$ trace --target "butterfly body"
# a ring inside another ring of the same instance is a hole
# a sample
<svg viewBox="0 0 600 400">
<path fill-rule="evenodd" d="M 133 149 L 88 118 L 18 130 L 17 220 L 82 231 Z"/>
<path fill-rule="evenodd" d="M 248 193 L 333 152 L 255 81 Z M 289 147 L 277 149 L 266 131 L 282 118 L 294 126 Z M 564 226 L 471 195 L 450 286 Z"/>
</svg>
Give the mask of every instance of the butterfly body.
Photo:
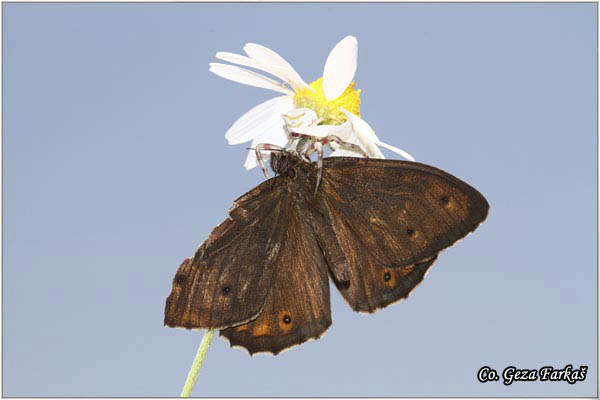
<svg viewBox="0 0 600 400">
<path fill-rule="evenodd" d="M 331 324 L 329 276 L 344 298 L 355 311 L 372 312 L 406 297 L 420 283 L 440 252 L 473 231 L 487 216 L 489 206 L 482 195 L 464 182 L 436 168 L 414 162 L 344 157 L 325 158 L 319 190 L 314 191 L 318 180 L 318 167 L 293 152 L 281 151 L 272 153 L 271 166 L 277 176 L 264 182 L 236 200 L 229 212 L 230 217 L 217 226 L 191 259 L 186 259 L 177 271 L 165 310 L 165 324 L 174 327 L 217 329 L 234 345 L 242 346 L 252 353 L 269 352 L 274 354 L 307 340 L 320 337 Z"/>
</svg>

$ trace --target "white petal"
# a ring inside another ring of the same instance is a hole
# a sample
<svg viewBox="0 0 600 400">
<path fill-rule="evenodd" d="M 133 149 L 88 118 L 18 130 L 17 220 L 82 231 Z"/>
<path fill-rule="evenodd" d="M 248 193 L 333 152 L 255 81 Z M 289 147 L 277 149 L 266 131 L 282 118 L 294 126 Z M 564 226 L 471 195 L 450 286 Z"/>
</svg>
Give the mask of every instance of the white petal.
<svg viewBox="0 0 600 400">
<path fill-rule="evenodd" d="M 290 80 L 290 84 L 296 89 L 309 88 L 309 85 L 304 82 L 300 76 L 286 60 L 274 51 L 264 46 L 252 43 L 247 43 L 243 49 L 249 57 L 266 65 L 277 67 L 286 72 L 286 74 Z"/>
<path fill-rule="evenodd" d="M 408 153 L 403 150 L 391 145 L 381 142 L 378 138 L 373 130 L 365 120 L 340 107 L 340 111 L 344 112 L 348 119 L 352 124 L 354 132 L 357 134 L 357 138 L 361 145 L 371 157 L 378 158 L 385 158 L 379 149 L 375 150 L 374 144 L 388 149 L 411 161 L 415 161 L 415 159 Z"/>
<path fill-rule="evenodd" d="M 227 52 L 216 52 L 215 58 L 233 63 L 258 69 L 262 69 L 263 64 L 257 61 L 245 56 Z"/>
<path fill-rule="evenodd" d="M 383 154 L 379 148 L 376 145 L 379 141 L 375 133 L 366 121 L 350 112 L 340 108 L 346 115 L 352 126 L 354 134 L 355 132 L 357 144 L 372 158 L 384 158 Z"/>
<path fill-rule="evenodd" d="M 249 141 L 262 134 L 272 126 L 284 125 L 284 121 L 282 115 L 293 108 L 293 99 L 289 96 L 280 96 L 269 100 L 256 106 L 242 116 L 230 127 L 225 136 L 229 144 L 239 144 Z"/>
<path fill-rule="evenodd" d="M 283 84 L 266 77 L 257 73 L 241 68 L 235 66 L 218 63 L 209 63 L 209 71 L 210 71 L 221 77 L 244 84 L 252 86 L 264 88 L 290 95 L 294 95 L 294 91 L 288 88 Z"/>
<path fill-rule="evenodd" d="M 245 161 L 244 166 L 246 170 L 250 170 L 258 166 L 258 163 L 254 150 L 249 150 L 249 152 Z"/>
<path fill-rule="evenodd" d="M 340 109 L 346 116 L 348 120 L 351 123 L 354 130 L 357 134 L 358 140 L 362 142 L 378 142 L 379 140 L 374 131 L 367 122 L 360 117 L 340 107 Z"/>
<path fill-rule="evenodd" d="M 378 142 L 377 144 L 382 147 L 386 148 L 400 155 L 406 159 L 407 159 L 414 162 L 415 160 L 413 156 L 403 150 L 398 148 L 394 146 L 392 146 L 382 142 Z"/>
<path fill-rule="evenodd" d="M 327 100 L 333 100 L 340 96 L 352 81 L 354 77 L 357 67 L 357 58 L 358 48 L 357 39 L 352 36 L 347 36 L 338 43 L 331 51 L 326 61 L 323 74 L 323 87 L 325 96 Z"/>
<path fill-rule="evenodd" d="M 219 52 L 214 56 L 218 59 L 249 67 L 258 69 L 269 73 L 281 79 L 293 87 L 298 87 L 298 83 L 295 75 L 289 69 L 277 66 L 265 64 L 257 60 L 244 56 L 232 53 L 224 52 Z"/>
<path fill-rule="evenodd" d="M 274 144 L 283 147 L 287 146 L 289 139 L 282 120 L 280 120 L 280 126 L 274 125 L 264 131 L 264 133 L 253 139 L 248 155 L 244 164 L 247 171 L 259 165 L 258 164 L 254 148 L 259 144 L 263 143 Z M 265 161 L 270 160 L 270 152 L 264 151 L 262 154 Z"/>
<path fill-rule="evenodd" d="M 342 148 L 339 148 L 333 152 L 328 156 L 331 157 L 342 156 L 349 157 L 353 157 L 361 158 L 365 157 L 360 152 L 356 152 L 351 150 Z"/>
</svg>

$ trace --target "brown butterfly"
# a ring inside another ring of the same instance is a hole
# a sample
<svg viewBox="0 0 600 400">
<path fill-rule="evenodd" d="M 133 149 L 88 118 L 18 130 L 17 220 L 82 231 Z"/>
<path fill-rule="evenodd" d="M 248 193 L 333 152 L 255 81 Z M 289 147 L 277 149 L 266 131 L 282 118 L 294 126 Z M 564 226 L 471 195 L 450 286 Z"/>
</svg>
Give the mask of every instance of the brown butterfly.
<svg viewBox="0 0 600 400">
<path fill-rule="evenodd" d="M 393 160 L 341 157 L 324 159 L 320 189 L 315 193 L 318 172 L 316 164 L 305 161 L 297 153 L 284 150 L 272 153 L 270 164 L 277 176 L 262 183 L 236 200 L 229 212 L 229 218 L 215 228 L 193 257 L 183 261 L 174 278 L 171 292 L 166 302 L 164 325 L 172 327 L 219 329 L 232 345 L 242 346 L 251 353 L 268 352 L 275 354 L 290 347 L 321 336 L 331 323 L 328 275 L 354 311 L 371 313 L 406 297 L 420 283 L 440 252 L 476 229 L 488 214 L 489 204 L 477 190 L 446 172 L 421 163 Z"/>
</svg>

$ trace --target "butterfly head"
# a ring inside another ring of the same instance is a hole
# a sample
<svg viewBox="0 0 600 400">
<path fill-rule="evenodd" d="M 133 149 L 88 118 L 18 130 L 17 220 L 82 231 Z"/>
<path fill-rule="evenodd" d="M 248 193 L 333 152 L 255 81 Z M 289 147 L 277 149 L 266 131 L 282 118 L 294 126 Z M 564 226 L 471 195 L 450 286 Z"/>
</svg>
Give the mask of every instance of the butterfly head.
<svg viewBox="0 0 600 400">
<path fill-rule="evenodd" d="M 270 163 L 272 169 L 276 175 L 289 176 L 290 174 L 294 174 L 294 168 L 303 162 L 300 156 L 295 152 L 284 150 L 280 151 L 275 151 L 271 154 Z"/>
</svg>

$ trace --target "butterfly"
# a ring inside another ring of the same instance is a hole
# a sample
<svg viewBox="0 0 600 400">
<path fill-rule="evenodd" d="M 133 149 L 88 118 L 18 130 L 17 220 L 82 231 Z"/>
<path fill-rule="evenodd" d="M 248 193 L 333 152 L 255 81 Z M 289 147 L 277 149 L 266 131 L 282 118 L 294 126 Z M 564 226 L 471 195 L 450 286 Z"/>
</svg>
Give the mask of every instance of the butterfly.
<svg viewBox="0 0 600 400">
<path fill-rule="evenodd" d="M 281 150 L 272 152 L 270 163 L 276 176 L 262 183 L 237 199 L 229 211 L 229 217 L 214 229 L 192 258 L 185 259 L 175 274 L 171 292 L 166 301 L 165 326 L 192 329 L 216 329 L 234 346 L 241 346 L 251 354 L 262 352 L 276 354 L 290 347 L 321 336 L 331 324 L 329 278 L 354 311 L 370 313 L 403 299 L 421 282 L 441 251 L 476 229 L 487 217 L 489 206 L 485 198 L 473 187 L 440 169 L 417 162 L 349 157 L 324 158 L 319 189 L 315 192 L 320 168 L 294 151 Z"/>
</svg>

